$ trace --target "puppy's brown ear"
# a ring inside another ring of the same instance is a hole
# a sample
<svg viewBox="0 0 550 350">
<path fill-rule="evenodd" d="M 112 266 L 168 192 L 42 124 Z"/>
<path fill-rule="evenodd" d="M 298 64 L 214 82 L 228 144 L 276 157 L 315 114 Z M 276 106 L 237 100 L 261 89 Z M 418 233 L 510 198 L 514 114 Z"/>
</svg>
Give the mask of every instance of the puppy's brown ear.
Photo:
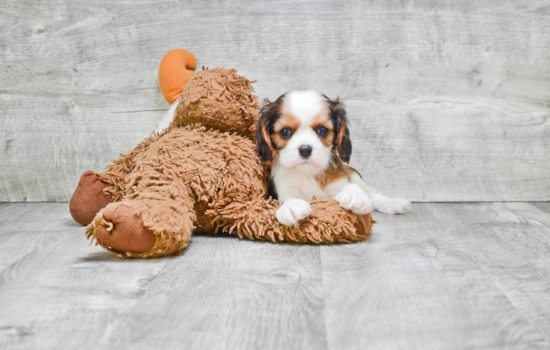
<svg viewBox="0 0 550 350">
<path fill-rule="evenodd" d="M 271 141 L 270 135 L 266 126 L 262 124 L 261 131 L 262 135 L 269 150 L 271 157 L 268 159 L 261 159 L 265 161 L 267 160 L 271 160 L 271 161 L 275 159 L 277 155 Z M 266 158 L 263 155 L 262 158 Z"/>
<path fill-rule="evenodd" d="M 337 143 L 337 149 L 340 157 L 345 163 L 349 163 L 352 150 L 352 146 L 349 134 L 349 130 L 345 121 L 338 132 Z"/>
<path fill-rule="evenodd" d="M 260 118 L 258 124 L 256 128 L 256 147 L 258 154 L 263 162 L 272 161 L 275 159 L 277 154 L 271 140 L 269 131 L 275 121 L 277 117 L 278 109 L 276 106 L 276 102 L 272 103 L 266 99 L 265 101 L 266 105 L 260 110 Z"/>
<path fill-rule="evenodd" d="M 331 100 L 327 98 L 329 105 L 330 114 L 335 130 L 336 135 L 335 142 L 335 146 L 342 161 L 349 163 L 352 152 L 352 147 L 348 125 L 348 121 L 343 103 L 339 99 Z"/>
</svg>

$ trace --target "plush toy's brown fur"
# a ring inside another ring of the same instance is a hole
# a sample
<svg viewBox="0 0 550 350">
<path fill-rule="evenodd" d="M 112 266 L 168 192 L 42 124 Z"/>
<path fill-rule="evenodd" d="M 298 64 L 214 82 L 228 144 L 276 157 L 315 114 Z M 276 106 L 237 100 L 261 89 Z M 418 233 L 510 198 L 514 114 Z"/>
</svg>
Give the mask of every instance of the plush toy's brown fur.
<svg viewBox="0 0 550 350">
<path fill-rule="evenodd" d="M 260 106 L 250 86 L 252 82 L 245 78 L 236 74 L 236 70 L 219 68 L 201 71 L 199 76 L 193 79 L 193 84 L 188 84 L 184 86 L 180 97 L 175 119 L 172 124 L 175 128 L 193 124 L 200 124 L 209 129 L 213 129 L 225 132 L 233 132 L 242 136 L 247 136 L 254 141 Z"/>
<path fill-rule="evenodd" d="M 175 117 L 169 128 L 160 135 L 154 135 L 143 141 L 130 153 L 113 162 L 105 172 L 97 175 L 103 186 L 91 181 L 89 173 L 85 173 L 71 201 L 71 212 L 76 221 L 83 223 L 106 203 L 105 194 L 109 194 L 112 202 L 98 212 L 86 229 L 86 236 L 108 250 L 120 256 L 133 257 L 157 257 L 181 252 L 189 243 L 192 231 L 213 233 L 224 231 L 246 238 L 276 242 L 325 243 L 364 241 L 371 233 L 373 222 L 370 215 L 357 216 L 345 210 L 332 198 L 316 199 L 311 202 L 313 214 L 301 221 L 299 227 L 282 226 L 274 216 L 279 204 L 267 196 L 266 171 L 255 152 L 253 137 L 260 107 L 247 79 L 237 75 L 236 70 L 218 69 L 199 71 L 185 87 L 181 95 Z M 83 207 L 80 203 L 94 203 L 102 199 L 101 203 Z"/>
</svg>

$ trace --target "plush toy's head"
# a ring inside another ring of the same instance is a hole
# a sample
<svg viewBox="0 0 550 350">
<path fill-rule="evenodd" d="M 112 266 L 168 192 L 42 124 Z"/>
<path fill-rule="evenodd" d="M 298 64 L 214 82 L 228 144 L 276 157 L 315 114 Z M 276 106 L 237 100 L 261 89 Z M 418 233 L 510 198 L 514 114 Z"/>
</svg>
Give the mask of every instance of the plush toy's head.
<svg viewBox="0 0 550 350">
<path fill-rule="evenodd" d="M 255 130 L 259 117 L 260 106 L 251 86 L 253 82 L 237 74 L 235 69 L 214 68 L 216 69 L 205 69 L 190 77 L 188 83 L 182 87 L 174 117 L 171 127 L 181 127 L 192 124 L 200 124 L 209 129 L 214 129 L 226 132 L 233 132 L 254 140 Z M 182 66 L 175 69 L 167 65 L 159 67 L 159 84 L 161 76 L 169 76 L 167 71 L 174 69 L 174 74 L 189 76 L 185 68 L 189 57 L 182 57 L 179 61 Z M 175 91 L 174 84 L 181 84 L 181 79 L 174 79 L 172 84 L 168 83 L 160 84 L 164 95 L 167 96 L 165 90 Z M 168 103 L 172 101 L 167 98 Z"/>
<path fill-rule="evenodd" d="M 208 69 L 198 72 L 183 89 L 176 112 L 175 122 L 182 126 L 198 123 L 209 129 L 232 132 L 254 139 L 256 125 L 259 119 L 259 111 L 261 107 L 258 102 L 248 79 L 236 74 L 236 70 L 232 69 L 218 68 L 214 69 Z"/>
</svg>

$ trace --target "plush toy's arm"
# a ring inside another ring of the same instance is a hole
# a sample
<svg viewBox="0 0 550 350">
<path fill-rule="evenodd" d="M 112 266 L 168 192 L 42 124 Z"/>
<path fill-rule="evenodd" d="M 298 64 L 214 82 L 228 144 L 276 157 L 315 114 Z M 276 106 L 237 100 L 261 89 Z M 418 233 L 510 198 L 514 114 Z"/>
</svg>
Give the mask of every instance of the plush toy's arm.
<svg viewBox="0 0 550 350">
<path fill-rule="evenodd" d="M 333 198 L 316 199 L 311 202 L 312 214 L 308 217 L 300 221 L 298 227 L 281 225 L 275 215 L 278 208 L 277 200 L 259 198 L 249 203 L 233 203 L 218 211 L 213 215 L 216 226 L 224 231 L 237 235 L 241 238 L 245 238 L 278 242 L 287 241 L 301 243 L 345 243 L 366 240 L 372 232 L 372 226 L 375 222 L 369 214 L 363 216 L 355 215 L 344 209 Z"/>
</svg>

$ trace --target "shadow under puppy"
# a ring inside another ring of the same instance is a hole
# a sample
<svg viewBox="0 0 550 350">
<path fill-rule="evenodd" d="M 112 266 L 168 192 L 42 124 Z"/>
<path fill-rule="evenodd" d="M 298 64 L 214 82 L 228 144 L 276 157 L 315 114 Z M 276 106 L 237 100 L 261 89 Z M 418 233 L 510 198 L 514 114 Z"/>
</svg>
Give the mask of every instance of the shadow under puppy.
<svg viewBox="0 0 550 350">
<path fill-rule="evenodd" d="M 260 112 L 260 118 L 256 131 L 257 149 L 262 161 L 272 162 L 270 181 L 270 194 L 279 201 L 280 207 L 276 213 L 276 218 L 282 225 L 297 226 L 298 222 L 310 215 L 312 211 L 309 202 L 314 198 L 333 197 L 341 206 L 355 214 L 363 215 L 370 213 L 373 209 L 390 214 L 404 213 L 410 210 L 411 203 L 406 199 L 399 197 L 392 198 L 384 195 L 366 184 L 358 172 L 348 165 L 352 151 L 348 122 L 343 104 L 338 99 L 331 100 L 321 93 L 310 90 L 299 90 L 285 93 L 273 102 L 265 100 L 265 105 Z"/>
</svg>

